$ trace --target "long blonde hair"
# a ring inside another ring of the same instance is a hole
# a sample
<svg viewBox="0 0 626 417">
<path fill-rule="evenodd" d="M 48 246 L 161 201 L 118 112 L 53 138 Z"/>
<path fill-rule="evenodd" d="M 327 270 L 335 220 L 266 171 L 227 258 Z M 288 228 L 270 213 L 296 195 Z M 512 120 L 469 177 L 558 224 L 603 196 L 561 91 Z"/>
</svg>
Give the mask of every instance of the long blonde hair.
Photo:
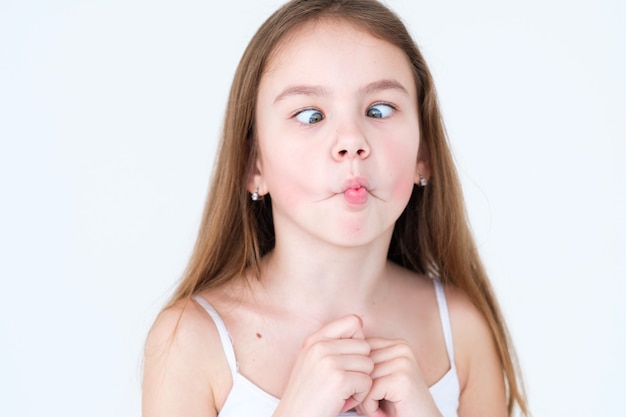
<svg viewBox="0 0 626 417">
<path fill-rule="evenodd" d="M 375 0 L 293 0 L 282 7 L 266 20 L 249 43 L 236 72 L 230 94 L 219 151 L 198 237 L 188 266 L 171 302 L 186 298 L 206 288 L 218 286 L 244 274 L 249 268 L 259 276 L 259 260 L 274 247 L 274 235 L 270 195 L 260 202 L 251 203 L 247 190 L 247 184 L 257 153 L 255 129 L 255 109 L 259 85 L 269 60 L 279 44 L 295 29 L 308 22 L 330 19 L 346 22 L 396 46 L 406 53 L 412 66 L 418 93 L 418 106 L 422 143 L 427 151 L 431 175 L 428 187 L 415 187 L 408 205 L 396 223 L 388 255 L 389 259 L 409 269 L 462 289 L 485 317 L 491 329 L 503 368 L 508 388 L 508 409 L 511 416 L 516 403 L 525 415 L 527 410 L 521 381 L 513 350 L 503 317 L 480 259 L 468 225 L 460 184 L 448 145 L 431 74 L 420 52 L 401 20 L 389 9 Z"/>
</svg>

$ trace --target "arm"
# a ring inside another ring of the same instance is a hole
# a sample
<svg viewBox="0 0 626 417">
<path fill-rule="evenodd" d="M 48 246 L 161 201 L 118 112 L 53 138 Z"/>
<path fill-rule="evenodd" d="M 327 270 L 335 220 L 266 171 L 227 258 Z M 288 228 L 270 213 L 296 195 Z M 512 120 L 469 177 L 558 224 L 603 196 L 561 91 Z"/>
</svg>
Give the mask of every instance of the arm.
<svg viewBox="0 0 626 417">
<path fill-rule="evenodd" d="M 217 386 L 216 381 L 228 381 L 232 379 L 223 353 L 216 328 L 208 315 L 192 302 L 182 301 L 160 313 L 150 332 L 146 343 L 142 392 L 142 416 L 147 417 L 204 416 L 213 417 L 217 415 L 213 387 Z"/>
<path fill-rule="evenodd" d="M 453 335 L 457 368 L 461 387 L 461 392 L 459 410 L 459 417 L 489 416 L 498 417 L 504 417 L 508 416 L 503 370 L 492 334 L 487 321 L 461 290 L 449 286 L 446 291 Z"/>
</svg>

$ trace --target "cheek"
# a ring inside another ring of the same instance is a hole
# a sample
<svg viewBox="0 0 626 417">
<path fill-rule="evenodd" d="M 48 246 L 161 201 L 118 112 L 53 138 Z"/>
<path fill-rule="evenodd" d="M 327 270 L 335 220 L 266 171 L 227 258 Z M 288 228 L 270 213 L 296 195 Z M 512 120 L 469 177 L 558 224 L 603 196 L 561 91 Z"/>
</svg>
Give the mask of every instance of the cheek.
<svg viewBox="0 0 626 417">
<path fill-rule="evenodd" d="M 319 186 L 321 179 L 315 176 L 318 171 L 310 160 L 294 157 L 294 153 L 284 149 L 280 152 L 274 152 L 266 158 L 264 158 L 264 175 L 266 184 L 275 204 L 284 204 L 292 207 L 313 197 L 316 192 L 315 185 Z"/>
<path fill-rule="evenodd" d="M 413 177 L 407 175 L 400 178 L 397 178 L 392 187 L 393 199 L 397 201 L 403 208 L 407 205 L 411 195 L 413 191 L 414 185 Z"/>
<path fill-rule="evenodd" d="M 417 154 L 418 150 L 417 146 L 391 146 L 385 158 L 391 176 L 395 182 L 400 184 L 413 183 L 417 170 Z"/>
<path fill-rule="evenodd" d="M 405 204 L 407 203 L 413 190 L 417 168 L 417 146 L 397 146 L 394 151 L 390 151 L 385 159 L 387 164 L 387 168 L 388 176 L 387 180 L 389 189 L 392 194 L 389 197 Z M 399 148 L 403 151 L 398 151 Z"/>
</svg>

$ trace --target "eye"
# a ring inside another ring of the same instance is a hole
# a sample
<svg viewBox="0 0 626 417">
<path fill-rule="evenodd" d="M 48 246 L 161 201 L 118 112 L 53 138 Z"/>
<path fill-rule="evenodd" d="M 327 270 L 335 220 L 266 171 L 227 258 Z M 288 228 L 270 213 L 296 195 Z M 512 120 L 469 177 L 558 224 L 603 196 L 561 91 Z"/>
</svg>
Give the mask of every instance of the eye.
<svg viewBox="0 0 626 417">
<path fill-rule="evenodd" d="M 298 112 L 294 117 L 300 122 L 304 124 L 314 124 L 319 122 L 323 120 L 324 118 L 323 114 L 317 110 L 313 109 L 308 109 Z"/>
<path fill-rule="evenodd" d="M 368 117 L 375 118 L 387 118 L 392 114 L 395 109 L 389 104 L 380 103 L 372 106 L 368 109 L 366 113 Z"/>
</svg>

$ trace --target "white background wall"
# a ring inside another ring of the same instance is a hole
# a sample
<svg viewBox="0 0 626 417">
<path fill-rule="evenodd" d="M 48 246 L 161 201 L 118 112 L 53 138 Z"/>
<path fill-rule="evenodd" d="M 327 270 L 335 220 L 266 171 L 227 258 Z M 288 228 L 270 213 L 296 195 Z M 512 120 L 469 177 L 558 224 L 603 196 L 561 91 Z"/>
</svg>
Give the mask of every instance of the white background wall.
<svg viewBox="0 0 626 417">
<path fill-rule="evenodd" d="M 87 0 L 26 1 L 0 0 L 0 416 L 139 416 L 142 343 L 152 321 L 183 270 L 196 233 L 230 82 L 237 62 L 254 30 L 281 2 L 276 0 L 213 2 L 209 1 Z M 623 411 L 625 362 L 626 298 L 626 9 L 623 0 L 582 1 L 528 0 L 524 2 L 388 0 L 414 33 L 433 71 L 460 172 L 475 233 L 516 342 L 535 416 L 609 416 Z"/>
</svg>

